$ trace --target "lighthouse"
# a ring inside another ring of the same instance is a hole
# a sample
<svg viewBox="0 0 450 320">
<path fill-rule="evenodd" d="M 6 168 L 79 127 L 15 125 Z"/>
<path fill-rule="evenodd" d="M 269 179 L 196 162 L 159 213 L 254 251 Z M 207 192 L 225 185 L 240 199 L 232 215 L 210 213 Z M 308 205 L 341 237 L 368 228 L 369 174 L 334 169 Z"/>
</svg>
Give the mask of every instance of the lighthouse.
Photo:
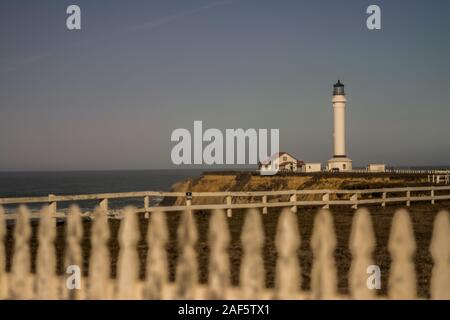
<svg viewBox="0 0 450 320">
<path fill-rule="evenodd" d="M 328 171 L 352 171 L 352 160 L 348 158 L 346 153 L 345 138 L 345 116 L 346 98 L 345 93 L 344 86 L 339 80 L 333 87 L 333 95 L 332 99 L 334 119 L 333 132 L 334 151 L 333 156 L 328 162 Z"/>
</svg>

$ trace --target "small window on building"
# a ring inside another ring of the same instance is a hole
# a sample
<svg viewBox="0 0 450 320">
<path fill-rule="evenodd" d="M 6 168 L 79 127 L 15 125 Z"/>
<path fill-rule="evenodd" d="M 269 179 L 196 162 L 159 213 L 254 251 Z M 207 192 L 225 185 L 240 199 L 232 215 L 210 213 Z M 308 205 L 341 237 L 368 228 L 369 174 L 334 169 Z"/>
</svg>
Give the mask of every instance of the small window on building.
<svg viewBox="0 0 450 320">
<path fill-rule="evenodd" d="M 287 161 L 287 156 L 284 156 L 283 159 L 283 161 Z"/>
<path fill-rule="evenodd" d="M 343 169 L 346 169 L 346 164 L 343 164 Z"/>
</svg>

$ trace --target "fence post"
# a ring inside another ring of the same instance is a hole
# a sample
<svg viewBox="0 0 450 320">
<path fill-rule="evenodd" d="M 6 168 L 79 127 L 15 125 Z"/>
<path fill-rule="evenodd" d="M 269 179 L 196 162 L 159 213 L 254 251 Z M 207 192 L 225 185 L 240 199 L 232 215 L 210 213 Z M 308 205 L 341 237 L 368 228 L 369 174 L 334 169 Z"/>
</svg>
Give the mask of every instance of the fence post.
<svg viewBox="0 0 450 320">
<path fill-rule="evenodd" d="M 291 194 L 290 201 L 291 202 L 296 202 L 297 200 L 297 194 L 293 194 L 292 196 Z M 298 207 L 295 205 L 291 207 L 291 212 L 296 213 L 297 213 L 297 211 Z"/>
<path fill-rule="evenodd" d="M 407 190 L 406 193 L 407 200 L 406 205 L 408 207 L 410 206 L 411 200 L 410 201 L 411 195 L 411 191 L 409 190 Z"/>
<path fill-rule="evenodd" d="M 99 205 L 100 209 L 104 210 L 106 213 L 107 215 L 108 213 L 108 199 L 106 198 L 107 199 L 103 199 L 100 203 Z"/>
<path fill-rule="evenodd" d="M 295 299 L 297 293 L 298 294 L 301 282 L 301 276 L 300 267 L 298 259 L 298 249 L 300 245 L 300 238 L 298 228 L 297 217 L 294 213 L 287 209 L 284 209 L 279 219 L 275 241 L 278 255 L 276 267 L 275 286 L 275 298 L 280 299 Z"/>
<path fill-rule="evenodd" d="M 262 198 L 262 203 L 265 204 L 267 203 L 267 195 L 264 195 Z M 267 207 L 263 207 L 262 209 L 262 213 L 265 214 L 267 214 L 268 210 Z"/>
<path fill-rule="evenodd" d="M 435 218 L 433 233 L 430 247 L 430 251 L 434 262 L 432 273 L 430 289 L 430 294 L 432 299 L 446 300 L 450 300 L 450 224 L 449 213 L 441 210 Z"/>
<path fill-rule="evenodd" d="M 43 208 L 40 212 L 39 226 L 38 231 L 38 244 L 39 242 L 36 264 L 36 290 L 35 297 L 38 299 L 48 300 L 57 299 L 57 289 L 58 282 L 56 278 L 56 251 L 54 245 L 55 235 L 56 237 L 55 223 L 53 223 L 53 213 L 52 208 L 49 206 Z"/>
<path fill-rule="evenodd" d="M 212 213 L 209 224 L 209 233 L 208 237 L 210 248 L 209 270 L 208 277 L 208 291 L 206 299 L 226 299 L 228 295 L 228 289 L 230 285 L 230 262 L 228 254 L 228 249 L 230 240 L 230 236 L 224 211 L 218 210 Z"/>
<path fill-rule="evenodd" d="M 353 205 L 352 204 L 352 209 L 357 209 L 358 207 L 358 193 L 356 193 L 352 195 L 350 199 L 352 201 Z"/>
<path fill-rule="evenodd" d="M 146 265 L 146 282 L 144 288 L 144 299 L 158 299 L 171 298 L 166 296 L 167 286 L 169 280 L 168 269 L 168 264 L 166 248 L 167 242 L 169 237 L 167 227 L 165 214 L 159 210 L 152 213 L 149 224 L 147 237 L 148 251 Z"/>
<path fill-rule="evenodd" d="M 185 205 L 188 207 L 192 205 L 192 192 L 186 192 L 185 201 Z M 188 212 L 193 212 L 188 208 L 187 208 Z"/>
<path fill-rule="evenodd" d="M 329 206 L 330 194 L 328 193 L 324 194 L 322 197 L 322 201 L 326 202 L 326 204 L 321 208 L 324 209 L 329 209 L 330 205 Z"/>
<path fill-rule="evenodd" d="M 123 218 L 121 222 L 118 237 L 120 249 L 119 254 L 117 268 L 117 281 L 116 279 L 117 287 L 116 298 L 121 300 L 125 299 L 129 300 L 142 298 L 137 289 L 139 278 L 139 259 L 137 249 L 137 243 L 139 239 L 139 231 L 137 222 L 135 209 L 131 207 L 126 207 L 123 211 Z"/>
<path fill-rule="evenodd" d="M 386 207 L 386 204 L 387 192 L 383 192 L 382 195 L 383 202 L 382 203 L 382 207 Z"/>
<path fill-rule="evenodd" d="M 227 205 L 230 205 L 228 206 L 232 205 L 232 198 L 231 196 L 227 196 L 226 199 Z M 232 210 L 233 209 L 229 208 L 227 210 L 227 217 L 230 218 L 232 217 Z"/>
<path fill-rule="evenodd" d="M 107 215 L 106 211 L 99 207 L 94 211 L 94 219 L 91 232 L 91 255 L 89 263 L 88 294 L 88 299 L 96 300 L 99 299 L 110 299 L 111 295 L 109 282 L 110 280 L 110 259 L 108 246 L 108 242 L 110 234 Z"/>
<path fill-rule="evenodd" d="M 249 299 L 256 300 L 260 297 L 261 293 L 265 286 L 264 283 L 265 276 L 264 263 L 262 256 L 262 248 L 264 244 L 264 234 L 261 217 L 256 209 L 251 209 L 247 211 L 241 235 L 242 248 L 243 252 L 240 273 L 240 284 L 242 297 L 239 299 Z"/>
<path fill-rule="evenodd" d="M 433 187 L 431 187 L 431 199 L 432 197 L 431 202 L 431 204 L 435 204 L 435 198 L 434 200 L 435 192 Z"/>
<path fill-rule="evenodd" d="M 12 260 L 10 284 L 9 286 L 11 299 L 29 299 L 33 298 L 33 293 L 31 271 L 31 260 L 29 244 L 31 233 L 31 228 L 29 222 L 29 217 L 30 213 L 26 206 L 21 205 L 18 210 L 18 216 L 14 231 L 14 254 Z"/>
<path fill-rule="evenodd" d="M 49 212 L 50 210 L 50 215 L 55 218 L 55 222 L 56 221 L 57 203 L 54 201 L 52 201 L 55 196 L 54 194 L 49 194 L 48 196 L 50 201 L 48 207 Z"/>
<path fill-rule="evenodd" d="M 367 272 L 368 266 L 373 265 L 373 261 L 372 254 L 375 247 L 375 236 L 369 211 L 365 209 L 359 209 L 355 214 L 353 218 L 350 240 L 350 249 L 352 256 L 352 260 L 349 275 L 349 288 L 352 299 L 371 299 L 375 297 L 374 290 L 369 289 L 368 284 L 368 276 Z"/>
<path fill-rule="evenodd" d="M 179 256 L 176 269 L 176 297 L 173 299 L 195 299 L 197 295 L 198 267 L 196 250 L 195 249 L 195 245 L 197 241 L 197 232 L 194 217 L 188 209 L 182 215 L 180 224 L 178 228 L 178 238 Z"/>
<path fill-rule="evenodd" d="M 81 218 L 81 212 L 78 206 L 72 205 L 69 210 L 67 219 L 66 232 L 66 246 L 64 271 L 66 271 L 69 266 L 78 266 L 81 272 L 82 266 L 82 253 L 81 242 L 83 234 L 83 228 Z M 85 297 L 86 287 L 84 281 L 80 281 L 79 286 L 81 287 L 75 288 L 77 290 L 68 290 L 65 298 L 72 299 L 82 299 Z M 72 284 L 76 285 L 77 283 Z"/>
<path fill-rule="evenodd" d="M 150 204 L 150 200 L 149 196 L 145 196 L 144 199 L 144 201 L 145 219 L 149 219 Z"/>
<path fill-rule="evenodd" d="M 336 299 L 337 278 L 334 259 L 334 251 L 336 244 L 336 238 L 334 230 L 332 214 L 327 210 L 320 210 L 315 218 L 312 237 L 311 238 L 311 246 L 313 253 L 313 264 L 311 274 L 311 299 Z"/>
<path fill-rule="evenodd" d="M 398 300 L 403 299 L 413 299 L 417 298 L 415 267 L 413 258 L 416 247 L 415 244 L 414 236 L 408 211 L 401 209 L 396 212 L 393 219 L 390 236 L 388 244 L 388 249 L 391 255 L 392 260 L 388 284 L 388 295 L 390 299 Z"/>
</svg>

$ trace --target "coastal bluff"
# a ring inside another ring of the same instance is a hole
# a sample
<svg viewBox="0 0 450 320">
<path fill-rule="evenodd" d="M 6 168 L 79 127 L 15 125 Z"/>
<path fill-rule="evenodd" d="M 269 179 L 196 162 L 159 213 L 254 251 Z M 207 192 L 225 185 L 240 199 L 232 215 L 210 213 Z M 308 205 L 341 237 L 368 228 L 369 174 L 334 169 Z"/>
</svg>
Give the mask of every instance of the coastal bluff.
<svg viewBox="0 0 450 320">
<path fill-rule="evenodd" d="M 221 172 L 205 172 L 196 178 L 190 178 L 176 183 L 172 186 L 171 191 L 176 192 L 214 192 L 237 191 L 241 192 L 260 191 L 303 190 L 329 189 L 336 190 L 344 189 L 348 190 L 359 189 L 387 188 L 404 187 L 429 186 L 430 184 L 427 179 L 427 175 L 413 174 L 371 173 L 331 173 L 323 172 L 319 173 L 291 174 L 285 173 L 272 176 L 262 176 L 254 172 L 225 171 Z M 194 197 L 192 204 L 209 204 L 222 202 L 226 199 L 219 197 Z M 184 198 L 167 198 L 163 200 L 162 205 L 183 205 L 185 200 Z M 241 199 L 237 199 L 237 202 L 246 201 L 252 201 L 251 197 L 245 197 Z M 280 196 L 278 201 L 287 200 Z M 314 195 L 304 195 L 305 199 Z"/>
</svg>

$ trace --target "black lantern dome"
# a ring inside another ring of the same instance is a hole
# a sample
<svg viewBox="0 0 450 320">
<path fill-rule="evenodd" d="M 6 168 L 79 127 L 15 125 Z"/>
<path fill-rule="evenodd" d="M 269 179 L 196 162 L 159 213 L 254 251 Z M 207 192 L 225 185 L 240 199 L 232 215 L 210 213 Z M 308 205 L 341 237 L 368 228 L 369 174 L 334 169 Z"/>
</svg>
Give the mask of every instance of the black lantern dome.
<svg viewBox="0 0 450 320">
<path fill-rule="evenodd" d="M 333 90 L 333 95 L 345 95 L 344 86 L 340 81 L 339 79 L 338 81 L 335 85 L 334 83 Z"/>
</svg>

